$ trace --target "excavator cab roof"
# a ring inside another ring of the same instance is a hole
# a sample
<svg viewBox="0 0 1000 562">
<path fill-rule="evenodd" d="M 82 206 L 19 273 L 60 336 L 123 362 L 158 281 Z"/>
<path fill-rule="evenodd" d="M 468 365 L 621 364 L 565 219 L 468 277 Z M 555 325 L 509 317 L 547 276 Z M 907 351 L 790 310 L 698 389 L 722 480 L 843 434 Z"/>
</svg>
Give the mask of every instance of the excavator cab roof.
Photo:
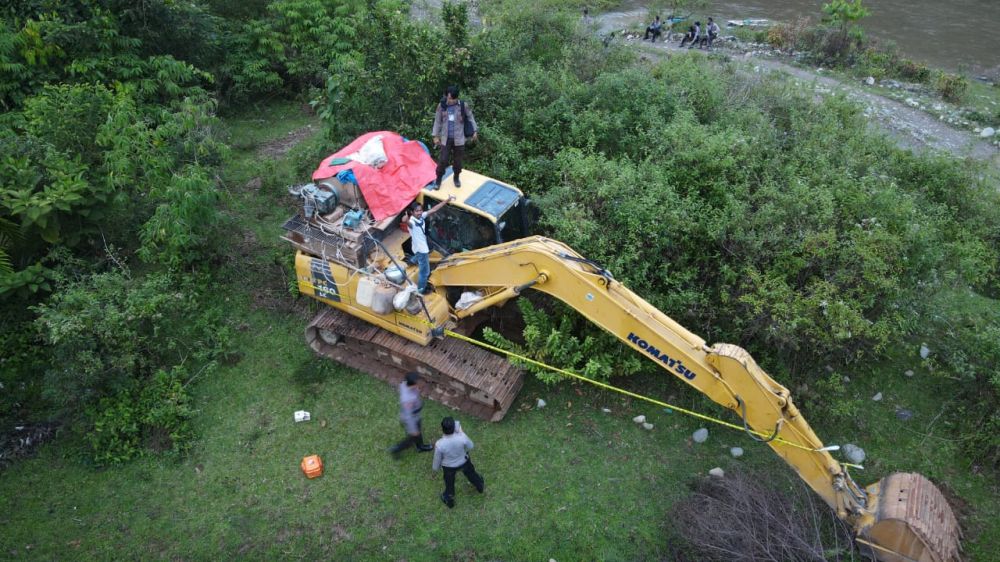
<svg viewBox="0 0 1000 562">
<path fill-rule="evenodd" d="M 518 188 L 500 181 L 465 169 L 461 174 L 461 187 L 456 187 L 453 180 L 454 176 L 450 167 L 442 180 L 439 189 L 433 190 L 425 187 L 422 191 L 423 197 L 438 201 L 446 200 L 450 196 L 456 196 L 451 205 L 484 217 L 496 224 L 510 209 L 518 204 L 523 194 Z"/>
</svg>

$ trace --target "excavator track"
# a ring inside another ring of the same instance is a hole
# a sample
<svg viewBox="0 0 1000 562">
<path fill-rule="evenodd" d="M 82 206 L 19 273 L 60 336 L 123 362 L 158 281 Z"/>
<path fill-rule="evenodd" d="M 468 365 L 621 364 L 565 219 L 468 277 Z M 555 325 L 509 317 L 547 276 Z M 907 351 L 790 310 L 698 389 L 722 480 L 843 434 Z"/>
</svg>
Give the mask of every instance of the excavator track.
<svg viewBox="0 0 1000 562">
<path fill-rule="evenodd" d="M 437 339 L 425 346 L 415 343 L 333 308 L 325 308 L 310 322 L 305 331 L 307 343 L 319 354 L 366 373 L 393 385 L 402 381 L 408 371 L 417 371 L 428 384 L 427 397 L 468 414 L 489 421 L 499 421 L 504 417 L 523 385 L 523 372 L 503 358 L 466 342 L 451 338 Z"/>
</svg>

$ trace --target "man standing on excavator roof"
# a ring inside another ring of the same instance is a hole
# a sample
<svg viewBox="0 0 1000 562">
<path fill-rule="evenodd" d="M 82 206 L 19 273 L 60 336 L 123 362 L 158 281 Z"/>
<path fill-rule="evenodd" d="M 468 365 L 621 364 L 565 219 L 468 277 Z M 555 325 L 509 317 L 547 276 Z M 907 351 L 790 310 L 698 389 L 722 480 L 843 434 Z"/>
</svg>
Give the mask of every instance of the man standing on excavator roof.
<svg viewBox="0 0 1000 562">
<path fill-rule="evenodd" d="M 465 146 L 467 140 L 474 142 L 478 139 L 478 127 L 471 109 L 465 102 L 459 100 L 459 87 L 452 85 L 447 88 L 444 96 L 440 101 L 436 108 L 432 134 L 435 147 L 441 147 L 436 172 L 436 178 L 431 189 L 435 189 L 439 187 L 449 162 L 453 159 L 453 180 L 456 188 L 462 187 L 459 177 L 461 172 Z"/>
</svg>

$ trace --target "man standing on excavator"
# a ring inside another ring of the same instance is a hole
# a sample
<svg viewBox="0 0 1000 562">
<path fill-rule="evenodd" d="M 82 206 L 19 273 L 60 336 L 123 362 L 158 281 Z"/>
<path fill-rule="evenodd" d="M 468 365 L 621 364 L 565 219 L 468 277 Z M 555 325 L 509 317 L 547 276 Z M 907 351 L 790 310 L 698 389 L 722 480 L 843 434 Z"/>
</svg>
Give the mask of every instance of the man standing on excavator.
<svg viewBox="0 0 1000 562">
<path fill-rule="evenodd" d="M 417 289 L 420 294 L 426 294 L 430 292 L 427 282 L 430 274 L 429 247 L 426 236 L 426 217 L 438 211 L 449 202 L 456 198 L 450 195 L 446 201 L 442 201 L 425 212 L 419 203 L 413 204 L 408 222 L 412 250 L 414 254 L 414 258 L 418 266 L 418 276 Z"/>
<path fill-rule="evenodd" d="M 453 160 L 453 179 L 456 189 L 461 187 L 459 176 L 461 172 L 465 146 L 467 140 L 474 142 L 478 139 L 478 128 L 472 111 L 465 102 L 459 100 L 459 87 L 454 85 L 448 87 L 444 96 L 436 108 L 432 134 L 435 147 L 440 147 L 440 152 L 436 174 L 436 178 L 431 189 L 435 189 L 439 187 L 450 160 Z"/>
</svg>

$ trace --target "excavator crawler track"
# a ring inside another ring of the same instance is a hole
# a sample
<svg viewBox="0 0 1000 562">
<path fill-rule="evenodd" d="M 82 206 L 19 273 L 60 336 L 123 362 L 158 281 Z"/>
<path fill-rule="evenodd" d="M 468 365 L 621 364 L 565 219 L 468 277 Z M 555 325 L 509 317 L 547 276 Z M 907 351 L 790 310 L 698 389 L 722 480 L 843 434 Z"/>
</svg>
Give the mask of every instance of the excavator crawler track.
<svg viewBox="0 0 1000 562">
<path fill-rule="evenodd" d="M 501 357 L 463 341 L 450 338 L 436 339 L 425 347 L 332 308 L 326 308 L 315 317 L 305 330 L 307 343 L 319 354 L 393 384 L 401 382 L 407 372 L 417 371 L 428 384 L 427 397 L 463 412 L 488 421 L 499 421 L 504 417 L 523 385 L 523 372 Z"/>
</svg>

